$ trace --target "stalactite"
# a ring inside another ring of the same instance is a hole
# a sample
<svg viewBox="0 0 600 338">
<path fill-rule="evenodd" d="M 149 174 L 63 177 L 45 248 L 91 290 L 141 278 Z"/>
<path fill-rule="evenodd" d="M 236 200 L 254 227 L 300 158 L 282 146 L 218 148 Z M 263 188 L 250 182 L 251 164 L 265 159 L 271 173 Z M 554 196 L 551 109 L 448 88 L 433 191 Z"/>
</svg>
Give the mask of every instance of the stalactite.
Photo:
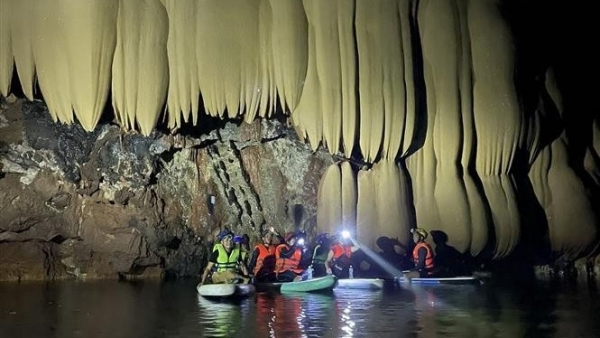
<svg viewBox="0 0 600 338">
<path fill-rule="evenodd" d="M 21 87 L 26 97 L 30 100 L 34 100 L 34 89 L 35 68 L 33 52 L 33 14 L 33 0 L 24 0 L 20 1 L 11 1 L 12 8 L 13 6 L 10 24 L 11 30 L 12 47 L 16 69 L 19 76 Z"/>
<path fill-rule="evenodd" d="M 271 30 L 272 44 L 272 55 L 274 66 L 274 75 L 277 88 L 282 107 L 289 112 L 293 112 L 296 108 L 299 100 L 307 70 L 308 56 L 308 29 L 306 16 L 301 2 L 297 0 L 269 0 L 272 12 L 271 17 L 273 21 Z"/>
<path fill-rule="evenodd" d="M 258 85 L 260 96 L 258 111 L 247 111 L 245 115 L 245 121 L 251 123 L 255 119 L 257 112 L 260 117 L 266 118 L 270 117 L 272 112 L 276 110 L 277 95 L 274 71 L 274 60 L 271 35 L 273 24 L 272 12 L 269 0 L 259 0 L 258 26 L 259 52 L 259 67 L 260 77 Z"/>
<path fill-rule="evenodd" d="M 462 141 L 463 143 L 460 164 L 462 167 L 462 177 L 468 205 L 471 222 L 471 236 L 470 251 L 471 255 L 476 256 L 483 251 L 488 242 L 489 232 L 488 228 L 491 226 L 491 216 L 488 212 L 488 206 L 485 197 L 479 188 L 476 182 L 476 174 L 470 169 L 474 166 L 476 150 L 476 136 L 472 95 L 473 81 L 471 53 L 471 44 L 467 16 L 468 3 L 459 1 L 456 5 L 460 22 L 461 46 L 460 54 L 462 55 L 460 62 L 458 66 L 460 71 L 460 81 L 459 90 L 462 122 L 463 128 Z"/>
<path fill-rule="evenodd" d="M 48 0 L 50 1 L 36 2 L 34 9 L 34 29 L 33 48 L 37 79 L 45 101 L 54 121 L 71 124 L 74 120 L 71 101 L 71 82 L 69 78 L 69 68 L 67 52 L 65 27 L 61 20 L 63 13 L 59 4 L 59 0 Z"/>
<path fill-rule="evenodd" d="M 116 41 L 116 23 L 119 0 L 93 0 L 84 2 L 71 0 L 61 0 L 58 5 L 63 11 L 63 16 L 59 19 L 65 26 L 65 43 L 69 70 L 70 96 L 74 113 L 85 130 L 90 131 L 94 130 L 101 116 L 110 88 L 110 72 Z"/>
<path fill-rule="evenodd" d="M 467 15 L 471 45 L 473 68 L 473 103 L 474 119 L 477 138 L 477 147 L 475 167 L 482 181 L 485 193 L 491 209 L 496 241 L 495 246 L 495 256 L 500 258 L 510 254 L 519 241 L 521 224 L 516 201 L 516 192 L 511 170 L 522 127 L 523 121 L 514 86 L 515 55 L 513 38 L 506 22 L 499 11 L 498 0 L 468 2 Z"/>
<path fill-rule="evenodd" d="M 457 4 L 453 1 L 423 1 L 419 7 L 419 26 L 423 51 L 425 84 L 427 89 L 427 113 L 429 124 L 424 149 L 432 152 L 424 152 L 423 156 L 434 158 L 425 162 L 432 165 L 425 172 L 435 172 L 436 181 L 432 191 L 427 194 L 433 193 L 433 202 L 437 205 L 438 223 L 424 225 L 427 229 L 442 231 L 448 235 L 449 243 L 463 253 L 470 248 L 472 226 L 467 196 L 462 177 L 464 170 L 461 165 L 461 157 L 464 150 L 463 135 L 472 131 L 464 128 L 463 123 L 460 97 L 462 54 L 461 26 Z M 486 223 L 475 225 L 485 228 Z M 428 211 L 420 210 L 421 214 Z"/>
<path fill-rule="evenodd" d="M 349 33 L 352 29 L 354 10 L 354 1 L 348 1 L 340 0 L 323 2 L 315 0 L 304 0 L 304 5 L 309 26 L 309 54 L 308 71 L 303 92 L 298 106 L 294 113 L 294 122 L 302 135 L 306 133 L 313 147 L 316 148 L 321 140 L 331 153 L 336 154 L 340 149 L 340 143 L 343 137 L 350 144 L 354 144 L 354 132 L 351 126 L 355 124 L 356 114 L 354 103 L 355 62 L 354 55 L 354 41 Z M 342 126 L 348 127 L 347 131 L 353 134 L 342 137 Z M 348 157 L 353 149 L 343 149 Z"/>
<path fill-rule="evenodd" d="M 415 137 L 418 128 L 417 117 L 417 111 L 415 87 L 415 77 L 414 75 L 415 63 L 413 59 L 414 52 L 413 47 L 413 24 L 415 15 L 414 10 L 416 2 L 413 0 L 400 0 L 398 12 L 400 19 L 400 27 L 402 38 L 402 46 L 404 70 L 405 105 L 403 127 L 402 126 L 403 135 L 401 139 L 400 150 L 400 155 L 404 157 L 408 156 L 414 145 Z"/>
<path fill-rule="evenodd" d="M 0 0 L 0 79 L 0 95 L 8 96 L 9 94 L 13 71 L 13 57 L 10 25 L 12 12 L 12 2 L 9 0 Z"/>
<path fill-rule="evenodd" d="M 267 83 L 261 88 L 260 75 L 260 54 L 261 40 L 259 36 L 259 0 L 244 0 L 225 4 L 220 2 L 206 1 L 199 2 L 198 15 L 196 19 L 197 34 L 196 55 L 200 88 L 207 110 L 211 115 L 223 117 L 226 111 L 228 118 L 235 118 L 245 112 L 247 116 L 245 121 L 252 121 L 261 103 L 261 90 L 269 92 L 271 84 Z"/>
<path fill-rule="evenodd" d="M 166 46 L 168 30 L 168 20 L 164 6 L 157 0 L 144 0 L 140 1 L 128 0 L 121 0 L 119 6 L 119 14 L 117 24 L 117 42 L 112 70 L 112 98 L 114 111 L 122 126 L 126 129 L 134 129 L 137 123 L 142 134 L 147 136 L 152 132 L 158 120 L 166 96 L 168 80 L 168 63 L 166 51 Z"/>
<path fill-rule="evenodd" d="M 200 2 L 193 0 L 162 0 L 167 12 L 169 25 L 167 43 L 167 49 L 169 73 L 169 82 L 167 102 L 168 112 L 168 124 L 170 128 L 178 128 L 184 123 L 190 121 L 190 114 L 193 125 L 198 122 L 199 95 L 200 95 L 199 82 L 199 75 L 209 75 L 198 73 L 196 62 L 196 50 L 202 46 L 204 42 L 199 38 L 195 26 L 204 24 L 203 18 L 196 8 Z M 206 111 L 213 112 L 214 105 L 209 105 L 205 102 Z M 210 49 L 206 50 L 205 54 L 211 53 Z M 220 107 L 224 108 L 225 104 L 221 103 Z M 213 37 L 217 39 L 217 33 Z"/>
</svg>

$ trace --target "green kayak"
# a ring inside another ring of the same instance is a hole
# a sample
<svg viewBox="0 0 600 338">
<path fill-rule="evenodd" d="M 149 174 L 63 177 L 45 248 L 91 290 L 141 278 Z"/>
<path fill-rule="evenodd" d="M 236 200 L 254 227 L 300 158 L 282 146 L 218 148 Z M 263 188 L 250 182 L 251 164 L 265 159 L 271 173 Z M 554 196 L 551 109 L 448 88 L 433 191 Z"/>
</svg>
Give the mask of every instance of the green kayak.
<svg viewBox="0 0 600 338">
<path fill-rule="evenodd" d="M 283 293 L 292 292 L 310 292 L 332 290 L 336 283 L 336 278 L 330 275 L 328 276 L 320 277 L 307 280 L 294 282 L 272 283 L 257 283 L 257 289 L 262 290 L 277 290 Z"/>
</svg>

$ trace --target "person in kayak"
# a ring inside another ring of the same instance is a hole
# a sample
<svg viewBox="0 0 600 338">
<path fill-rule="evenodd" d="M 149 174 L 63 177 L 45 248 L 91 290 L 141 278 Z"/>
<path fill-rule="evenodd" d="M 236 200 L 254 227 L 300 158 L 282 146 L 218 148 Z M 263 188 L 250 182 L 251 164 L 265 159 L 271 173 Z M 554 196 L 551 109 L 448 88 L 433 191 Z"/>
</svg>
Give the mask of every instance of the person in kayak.
<svg viewBox="0 0 600 338">
<path fill-rule="evenodd" d="M 421 228 L 413 228 L 411 231 L 415 245 L 413 252 L 414 268 L 403 274 L 405 284 L 406 283 L 410 283 L 410 278 L 420 278 L 433 277 L 434 265 L 434 252 L 430 245 L 424 241 L 428 236 L 427 231 Z"/>
<path fill-rule="evenodd" d="M 303 269 L 299 268 L 303 258 L 303 248 L 305 239 L 301 233 L 288 232 L 285 237 L 285 242 L 277 246 L 275 254 L 276 258 L 276 266 L 274 271 L 279 282 L 285 282 L 298 281 L 302 280 Z"/>
<path fill-rule="evenodd" d="M 217 284 L 222 283 L 248 283 L 249 280 L 247 268 L 241 259 L 241 254 L 239 246 L 234 246 L 233 239 L 234 233 L 227 229 L 220 232 L 216 239 L 221 243 L 215 245 L 201 279 L 201 284 L 205 283 L 213 268 L 216 268 L 211 277 L 213 283 Z"/>
<path fill-rule="evenodd" d="M 253 274 L 255 282 L 272 282 L 276 281 L 276 277 L 274 271 L 276 264 L 275 251 L 277 246 L 273 242 L 273 236 L 277 237 L 279 243 L 284 243 L 285 239 L 271 227 L 272 228 L 262 231 L 262 243 L 257 244 L 254 248 L 251 254 L 248 266 L 249 271 Z"/>
<path fill-rule="evenodd" d="M 357 242 L 352 239 L 348 231 L 343 231 L 340 238 L 336 241 L 334 243 L 329 251 L 325 264 L 326 272 L 328 274 L 332 274 L 339 278 L 349 278 L 352 260 L 351 258 L 353 253 L 357 252 L 360 248 Z"/>
</svg>

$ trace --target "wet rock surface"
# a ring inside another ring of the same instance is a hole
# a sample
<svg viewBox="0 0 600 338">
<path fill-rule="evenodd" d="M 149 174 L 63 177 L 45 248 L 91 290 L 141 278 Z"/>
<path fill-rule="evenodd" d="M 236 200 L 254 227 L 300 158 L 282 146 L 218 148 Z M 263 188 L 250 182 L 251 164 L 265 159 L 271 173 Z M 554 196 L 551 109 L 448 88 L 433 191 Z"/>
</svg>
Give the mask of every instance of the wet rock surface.
<svg viewBox="0 0 600 338">
<path fill-rule="evenodd" d="M 147 138 L 133 132 L 122 132 L 117 125 L 101 124 L 91 133 L 85 132 L 78 124 L 66 125 L 54 123 L 43 102 L 14 99 L 0 101 L 0 230 L 0 280 L 30 280 L 72 278 L 142 278 L 164 276 L 198 276 L 203 268 L 216 233 L 225 227 L 257 239 L 261 229 L 272 225 L 282 232 L 300 228 L 310 231 L 316 224 L 316 198 L 319 179 L 324 170 L 334 159 L 326 152 L 314 152 L 298 140 L 293 131 L 277 120 L 258 120 L 253 123 L 224 122 L 203 134 L 163 134 L 157 131 Z"/>
</svg>

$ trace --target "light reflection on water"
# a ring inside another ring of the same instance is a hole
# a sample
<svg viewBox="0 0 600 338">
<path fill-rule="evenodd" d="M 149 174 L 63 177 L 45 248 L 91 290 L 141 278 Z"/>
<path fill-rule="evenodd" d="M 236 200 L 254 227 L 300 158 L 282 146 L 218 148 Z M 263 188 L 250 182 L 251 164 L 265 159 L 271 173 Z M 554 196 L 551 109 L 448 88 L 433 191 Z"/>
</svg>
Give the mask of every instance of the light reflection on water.
<svg viewBox="0 0 600 338">
<path fill-rule="evenodd" d="M 479 337 L 600 337 L 600 300 L 597 283 L 560 284 L 547 282 L 540 282 L 511 285 L 461 285 L 393 287 L 380 291 L 371 291 L 340 289 L 327 294 L 258 294 L 252 297 L 234 302 L 221 302 L 204 299 L 196 294 L 194 282 L 165 282 L 121 283 L 108 281 L 0 284 L 0 331 L 2 337 L 210 337 Z"/>
</svg>

